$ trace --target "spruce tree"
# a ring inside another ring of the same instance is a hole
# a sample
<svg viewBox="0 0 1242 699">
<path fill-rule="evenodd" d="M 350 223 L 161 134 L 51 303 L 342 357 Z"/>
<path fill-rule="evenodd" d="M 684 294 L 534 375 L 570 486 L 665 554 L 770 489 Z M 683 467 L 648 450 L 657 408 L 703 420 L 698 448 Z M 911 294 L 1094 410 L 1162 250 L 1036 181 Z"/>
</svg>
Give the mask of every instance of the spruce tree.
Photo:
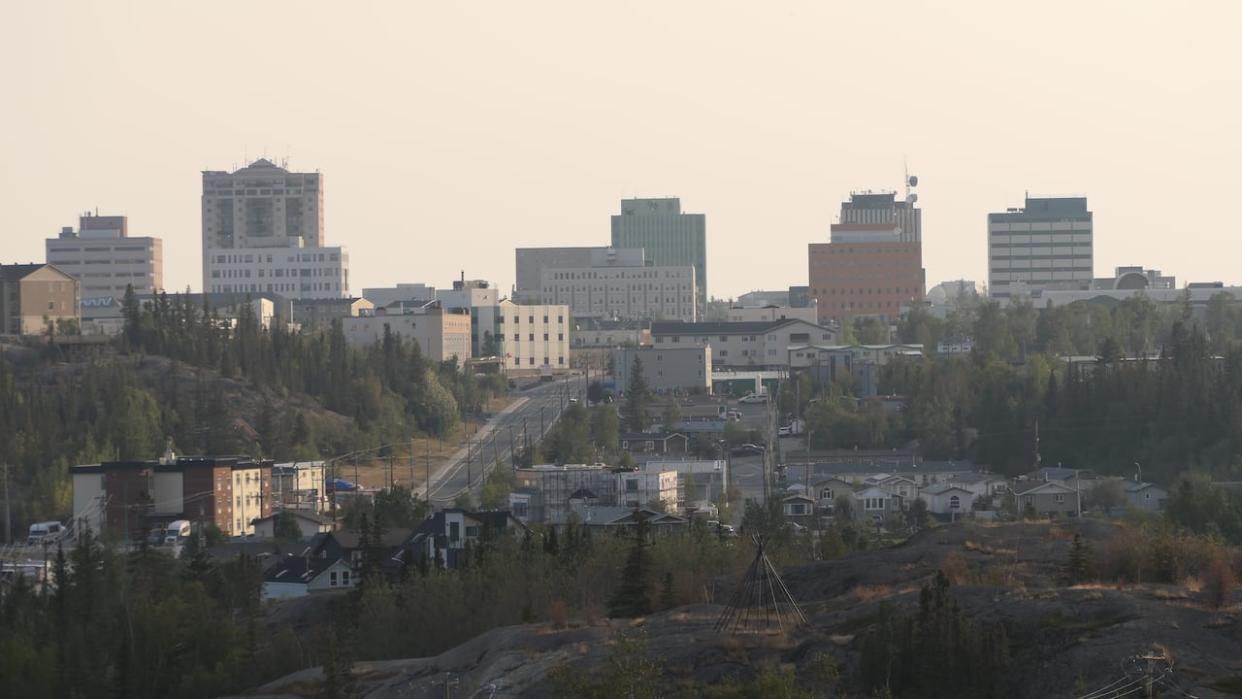
<svg viewBox="0 0 1242 699">
<path fill-rule="evenodd" d="M 651 612 L 651 605 L 649 591 L 650 556 L 647 550 L 648 526 L 645 518 L 640 518 L 636 528 L 634 545 L 621 572 L 621 583 L 613 595 L 609 605 L 609 613 L 611 617 L 628 618 L 645 616 Z"/>
<path fill-rule="evenodd" d="M 623 414 L 626 430 L 630 432 L 641 432 L 646 428 L 648 420 L 647 409 L 647 404 L 649 400 L 649 389 L 643 371 L 642 361 L 636 356 L 633 363 L 630 377 L 626 392 L 624 409 Z"/>
<path fill-rule="evenodd" d="M 1075 533 L 1073 539 L 1069 555 L 1068 568 L 1066 577 L 1069 584 L 1077 584 L 1090 580 L 1092 573 L 1091 553 L 1090 544 L 1083 539 L 1080 533 Z"/>
</svg>

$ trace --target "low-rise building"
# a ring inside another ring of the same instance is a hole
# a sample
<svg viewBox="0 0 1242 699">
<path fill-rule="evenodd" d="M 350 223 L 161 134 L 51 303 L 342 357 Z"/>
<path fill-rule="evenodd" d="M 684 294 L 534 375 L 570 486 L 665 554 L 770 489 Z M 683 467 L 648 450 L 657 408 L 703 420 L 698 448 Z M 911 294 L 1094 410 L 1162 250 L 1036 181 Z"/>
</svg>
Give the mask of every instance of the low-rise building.
<svg viewBox="0 0 1242 699">
<path fill-rule="evenodd" d="M 26 264 L 0 265 L 0 335 L 43 335 L 58 322 L 80 322 L 80 286 L 78 280 L 52 264 Z"/>
<path fill-rule="evenodd" d="M 873 524 L 885 522 L 904 509 L 904 503 L 902 497 L 877 486 L 867 486 L 850 494 L 853 520 Z"/>
<path fill-rule="evenodd" d="M 253 521 L 271 515 L 271 462 L 240 457 L 167 457 L 158 461 L 119 461 L 73 466 L 71 470 L 75 519 L 97 532 L 109 532 L 131 540 L 138 540 L 154 525 L 184 519 L 201 525 L 214 524 L 227 536 L 243 536 L 255 533 Z"/>
<path fill-rule="evenodd" d="M 272 495 L 274 508 L 303 510 L 318 513 L 326 511 L 328 506 L 325 485 L 325 470 L 323 461 L 275 463 L 272 467 Z"/>
<path fill-rule="evenodd" d="M 659 510 L 675 508 L 678 504 L 679 488 L 679 479 L 677 471 L 665 470 L 645 470 L 617 473 L 617 505 L 630 508 L 650 507 Z"/>
<path fill-rule="evenodd" d="M 284 515 L 291 517 L 299 531 L 301 539 L 309 539 L 317 534 L 331 532 L 334 528 L 334 524 L 331 519 L 307 510 L 283 510 L 267 516 L 258 518 L 253 521 L 255 537 L 259 539 L 274 539 L 277 534 L 276 530 L 278 518 Z"/>
<path fill-rule="evenodd" d="M 615 471 L 603 464 L 541 464 L 517 469 L 515 473 L 515 493 L 519 497 L 510 499 L 510 508 L 524 523 L 535 523 L 551 521 L 564 521 L 570 510 L 570 502 L 575 494 L 590 493 L 593 500 L 601 504 L 616 505 L 618 482 Z M 526 512 L 524 520 L 521 514 L 522 510 Z"/>
<path fill-rule="evenodd" d="M 517 370 L 538 370 L 544 367 L 557 371 L 569 369 L 570 361 L 570 329 L 572 322 L 568 307 L 562 304 L 517 304 L 508 300 L 501 300 L 495 310 L 495 334 L 501 338 L 500 348 L 507 361 L 510 372 Z"/>
<path fill-rule="evenodd" d="M 574 318 L 574 327 L 570 330 L 571 346 L 574 351 L 589 349 L 610 349 L 620 347 L 651 345 L 650 329 L 639 322 Z"/>
<path fill-rule="evenodd" d="M 293 321 L 304 327 L 310 327 L 329 324 L 334 320 L 356 317 L 373 310 L 375 306 L 372 302 L 364 298 L 343 297 L 339 298 L 316 298 L 294 299 L 292 303 Z"/>
<path fill-rule="evenodd" d="M 727 463 L 723 460 L 654 460 L 643 463 L 638 468 L 648 473 L 672 471 L 677 474 L 677 492 L 676 499 L 677 509 L 684 511 L 690 509 L 702 510 L 725 497 L 729 484 Z"/>
<path fill-rule="evenodd" d="M 630 320 L 666 319 L 693 322 L 697 319 L 696 301 L 698 293 L 694 266 L 600 266 L 560 268 L 545 268 L 542 273 L 540 296 L 541 302 L 567 305 L 575 317 L 589 317 Z"/>
<path fill-rule="evenodd" d="M 1147 511 L 1158 511 L 1163 509 L 1167 502 L 1169 494 L 1167 489 L 1154 484 L 1140 481 L 1126 480 L 1125 485 L 1125 492 L 1127 503 L 1131 508 Z"/>
<path fill-rule="evenodd" d="M 769 322 L 793 319 L 802 320 L 809 323 L 818 324 L 818 312 L 815 305 L 800 307 L 769 305 L 758 307 L 748 307 L 736 305 L 729 308 L 727 312 L 727 318 L 729 322 Z"/>
<path fill-rule="evenodd" d="M 360 316 L 343 319 L 342 328 L 347 341 L 354 346 L 366 346 L 382 341 L 386 332 L 417 343 L 423 355 L 429 359 L 438 362 L 453 358 L 463 361 L 471 357 L 471 320 L 469 311 L 461 309 L 446 309 L 437 304 L 430 304 L 416 309 L 406 308 L 402 313 L 393 313 L 385 309 Z"/>
<path fill-rule="evenodd" d="M 421 301 L 427 301 L 434 300 L 437 296 L 437 288 L 421 283 L 400 283 L 392 287 L 366 288 L 362 289 L 362 297 L 368 300 L 376 307 L 386 307 L 398 302 Z"/>
<path fill-rule="evenodd" d="M 833 329 L 796 319 L 770 321 L 744 322 L 707 322 L 693 323 L 671 322 L 653 322 L 651 330 L 653 348 L 698 346 L 712 348 L 712 366 L 718 369 L 772 367 L 788 367 L 790 359 L 789 348 L 812 343 L 832 343 L 837 335 Z"/>
<path fill-rule="evenodd" d="M 940 483 L 921 489 L 919 495 L 927 504 L 928 512 L 939 515 L 960 515 L 971 511 L 976 495 L 971 491 L 952 483 Z"/>
<path fill-rule="evenodd" d="M 628 347 L 613 350 L 613 372 L 615 384 L 622 391 L 630 384 L 636 358 L 641 362 L 643 375 L 650 389 L 658 393 L 681 391 L 689 393 L 711 393 L 713 364 L 711 346 L 696 346 Z"/>
<path fill-rule="evenodd" d="M 265 573 L 262 585 L 262 599 L 267 600 L 277 600 L 302 597 L 316 593 L 349 590 L 357 584 L 357 577 L 346 560 L 292 556 L 288 556 L 276 564 Z"/>
<path fill-rule="evenodd" d="M 349 296 L 348 253 L 341 247 L 301 247 L 301 238 L 289 238 L 290 247 L 250 248 L 209 248 L 204 250 L 204 268 L 208 293 L 234 293 L 241 294 L 263 292 L 276 293 L 288 298 L 340 298 Z"/>
<path fill-rule="evenodd" d="M 1015 486 L 1015 495 L 1019 512 L 1032 508 L 1038 515 L 1075 514 L 1080 510 L 1082 492 L 1057 481 L 1051 480 L 1046 482 L 1020 483 Z"/>
</svg>

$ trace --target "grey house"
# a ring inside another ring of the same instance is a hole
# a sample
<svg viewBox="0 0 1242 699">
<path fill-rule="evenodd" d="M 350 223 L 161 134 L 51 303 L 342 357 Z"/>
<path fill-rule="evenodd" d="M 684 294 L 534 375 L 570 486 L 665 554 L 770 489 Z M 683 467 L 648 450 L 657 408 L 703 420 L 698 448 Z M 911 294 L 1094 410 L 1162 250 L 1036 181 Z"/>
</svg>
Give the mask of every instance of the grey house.
<svg viewBox="0 0 1242 699">
<path fill-rule="evenodd" d="M 1075 514 L 1079 511 L 1080 493 L 1074 489 L 1056 481 L 1048 481 L 1032 485 L 1024 484 L 1018 484 L 1016 493 L 1018 510 L 1021 512 L 1027 509 L 1029 503 L 1039 515 L 1064 514 Z"/>
<path fill-rule="evenodd" d="M 1167 501 L 1169 493 L 1166 489 L 1151 483 L 1131 481 L 1126 481 L 1125 488 L 1125 493 L 1128 506 L 1135 509 L 1146 511 L 1157 511 L 1163 509 Z"/>
</svg>

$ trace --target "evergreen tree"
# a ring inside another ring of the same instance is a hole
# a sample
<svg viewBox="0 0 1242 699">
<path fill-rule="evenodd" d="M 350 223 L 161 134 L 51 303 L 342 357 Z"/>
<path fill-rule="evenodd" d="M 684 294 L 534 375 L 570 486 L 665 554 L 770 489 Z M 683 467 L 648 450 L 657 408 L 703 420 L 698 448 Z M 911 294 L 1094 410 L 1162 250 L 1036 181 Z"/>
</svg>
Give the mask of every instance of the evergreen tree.
<svg viewBox="0 0 1242 699">
<path fill-rule="evenodd" d="M 647 407 L 650 399 L 648 386 L 643 371 L 643 365 L 641 359 L 635 355 L 626 392 L 623 416 L 626 430 L 633 433 L 641 432 L 645 429 L 648 423 Z"/>
<path fill-rule="evenodd" d="M 1066 578 L 1069 584 L 1077 584 L 1089 581 L 1092 577 L 1092 561 L 1090 544 L 1083 538 L 1081 534 L 1076 532 L 1073 538 L 1069 556 Z"/>
<path fill-rule="evenodd" d="M 609 603 L 609 616 L 620 618 L 629 618 L 645 616 L 651 612 L 650 589 L 649 581 L 651 564 L 648 548 L 648 524 L 645 518 L 640 517 L 635 531 L 634 542 L 621 573 L 621 581 Z"/>
</svg>

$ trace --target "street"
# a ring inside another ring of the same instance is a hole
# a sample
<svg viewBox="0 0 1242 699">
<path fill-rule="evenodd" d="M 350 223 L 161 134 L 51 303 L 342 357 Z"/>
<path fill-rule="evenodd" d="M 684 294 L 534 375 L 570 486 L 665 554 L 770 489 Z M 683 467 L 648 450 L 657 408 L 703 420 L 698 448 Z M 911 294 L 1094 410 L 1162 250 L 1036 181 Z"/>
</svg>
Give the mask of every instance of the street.
<svg viewBox="0 0 1242 699">
<path fill-rule="evenodd" d="M 450 504 L 460 495 L 468 491 L 477 495 L 484 483 L 486 474 L 498 461 L 510 467 L 512 450 L 522 451 L 525 440 L 536 443 L 555 422 L 570 399 L 585 400 L 582 378 L 571 377 L 547 383 L 542 383 L 522 392 L 514 403 L 490 419 L 472 439 L 469 447 L 460 449 L 437 471 L 431 475 L 431 502 L 439 506 Z M 415 493 L 421 496 L 425 493 L 420 487 Z"/>
</svg>

